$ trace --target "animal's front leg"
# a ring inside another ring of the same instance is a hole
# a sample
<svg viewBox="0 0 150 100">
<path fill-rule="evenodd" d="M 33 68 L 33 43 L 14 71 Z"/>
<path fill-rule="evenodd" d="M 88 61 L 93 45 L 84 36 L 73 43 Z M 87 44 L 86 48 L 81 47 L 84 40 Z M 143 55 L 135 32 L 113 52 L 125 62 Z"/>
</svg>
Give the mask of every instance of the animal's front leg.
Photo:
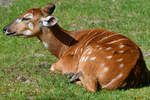
<svg viewBox="0 0 150 100">
<path fill-rule="evenodd" d="M 69 55 L 67 56 L 65 56 L 59 59 L 59 61 L 58 61 L 54 64 L 51 66 L 50 71 L 57 71 L 62 72 L 62 74 L 73 72 L 75 72 L 75 68 L 76 69 L 73 64 L 73 56 Z"/>
</svg>

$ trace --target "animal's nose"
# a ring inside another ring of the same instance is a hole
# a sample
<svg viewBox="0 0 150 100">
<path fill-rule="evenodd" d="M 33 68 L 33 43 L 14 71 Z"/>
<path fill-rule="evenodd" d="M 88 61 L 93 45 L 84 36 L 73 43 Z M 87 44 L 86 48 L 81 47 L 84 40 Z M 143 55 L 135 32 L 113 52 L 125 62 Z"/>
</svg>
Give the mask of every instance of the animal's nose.
<svg viewBox="0 0 150 100">
<path fill-rule="evenodd" d="M 7 27 L 6 27 L 5 28 L 4 26 L 3 31 L 5 34 L 8 29 Z"/>
</svg>

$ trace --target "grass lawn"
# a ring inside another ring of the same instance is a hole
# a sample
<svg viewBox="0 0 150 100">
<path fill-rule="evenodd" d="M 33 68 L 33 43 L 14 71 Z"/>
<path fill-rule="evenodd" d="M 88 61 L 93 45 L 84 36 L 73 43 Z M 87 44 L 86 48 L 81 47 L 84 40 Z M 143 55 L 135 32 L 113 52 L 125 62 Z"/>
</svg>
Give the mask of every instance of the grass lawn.
<svg viewBox="0 0 150 100">
<path fill-rule="evenodd" d="M 48 72 L 51 64 L 57 61 L 57 58 L 51 55 L 44 47 L 37 38 L 25 39 L 24 38 L 10 37 L 5 36 L 1 31 L 3 27 L 11 22 L 15 19 L 21 14 L 28 9 L 35 7 L 35 8 L 44 6 L 46 4 L 52 1 L 48 0 L 14 0 L 14 3 L 8 7 L 4 7 L 0 6 L 0 100 L 24 100 L 28 99 L 35 100 L 150 100 L 150 87 L 145 87 L 136 89 L 108 91 L 99 89 L 96 93 L 92 93 L 85 91 L 84 87 L 79 87 L 74 84 L 69 83 L 66 77 L 58 73 L 56 74 Z M 70 30 L 93 29 L 96 28 L 105 29 L 116 32 L 120 33 L 127 36 L 131 39 L 137 43 L 144 53 L 146 63 L 150 70 L 150 6 L 150 0 L 53 0 L 56 4 L 56 8 L 54 14 L 59 20 L 59 24 L 65 29 Z M 38 66 L 41 64 L 46 66 Z"/>
</svg>

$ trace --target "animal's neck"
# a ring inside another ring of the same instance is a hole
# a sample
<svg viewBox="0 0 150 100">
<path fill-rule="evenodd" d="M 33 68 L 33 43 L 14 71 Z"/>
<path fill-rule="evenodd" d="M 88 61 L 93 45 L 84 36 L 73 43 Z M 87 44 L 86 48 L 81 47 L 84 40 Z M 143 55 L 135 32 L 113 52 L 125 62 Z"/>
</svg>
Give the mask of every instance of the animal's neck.
<svg viewBox="0 0 150 100">
<path fill-rule="evenodd" d="M 71 46 L 75 44 L 76 42 L 77 44 L 77 40 L 76 40 L 69 34 L 71 33 L 63 29 L 57 24 L 55 26 L 51 27 L 50 28 L 51 32 L 53 33 L 56 38 L 64 44 L 68 46 Z"/>
<path fill-rule="evenodd" d="M 55 26 L 48 28 L 43 28 L 41 34 L 38 35 L 38 37 L 43 43 L 48 50 L 54 55 L 59 58 L 64 52 L 68 47 L 73 45 L 78 42 L 71 36 L 71 32 L 69 32 L 63 29 L 58 25 L 56 24 Z"/>
</svg>

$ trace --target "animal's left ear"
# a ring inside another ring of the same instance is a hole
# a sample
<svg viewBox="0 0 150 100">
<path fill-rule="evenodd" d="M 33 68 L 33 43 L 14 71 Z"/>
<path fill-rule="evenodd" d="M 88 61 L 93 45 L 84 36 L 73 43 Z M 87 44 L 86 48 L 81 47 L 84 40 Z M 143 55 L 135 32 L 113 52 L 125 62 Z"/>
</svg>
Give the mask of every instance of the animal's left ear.
<svg viewBox="0 0 150 100">
<path fill-rule="evenodd" d="M 59 20 L 55 17 L 53 16 L 49 16 L 45 18 L 43 18 L 41 19 L 41 23 L 43 27 L 50 27 L 56 25 L 56 24 L 58 21 Z"/>
<path fill-rule="evenodd" d="M 41 9 L 44 14 L 49 15 L 50 15 L 54 12 L 55 8 L 55 4 L 53 3 L 49 3 L 43 7 L 41 8 L 43 9 Z"/>
</svg>

